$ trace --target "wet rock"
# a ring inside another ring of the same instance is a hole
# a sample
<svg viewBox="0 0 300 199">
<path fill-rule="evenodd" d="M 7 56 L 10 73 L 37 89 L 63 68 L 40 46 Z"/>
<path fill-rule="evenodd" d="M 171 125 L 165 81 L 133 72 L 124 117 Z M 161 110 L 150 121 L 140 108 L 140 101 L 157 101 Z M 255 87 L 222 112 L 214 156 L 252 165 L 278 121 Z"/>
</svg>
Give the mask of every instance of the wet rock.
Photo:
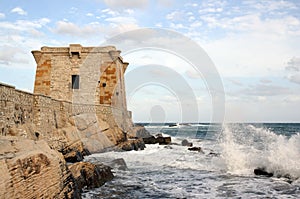
<svg viewBox="0 0 300 199">
<path fill-rule="evenodd" d="M 145 146 L 145 144 L 143 140 L 143 139 L 139 138 L 141 139 L 131 139 L 124 142 L 118 145 L 119 148 L 125 151 L 138 150 L 144 150 Z"/>
<path fill-rule="evenodd" d="M 157 137 L 151 136 L 152 137 L 143 138 L 144 143 L 147 144 L 157 144 L 157 143 L 161 145 L 167 145 L 171 144 L 171 137 L 165 137 L 161 136 Z"/>
<path fill-rule="evenodd" d="M 85 187 L 89 189 L 99 187 L 105 184 L 105 182 L 112 180 L 114 176 L 113 175 L 110 167 L 102 164 L 95 164 L 88 162 L 78 162 L 68 166 L 76 182 L 79 189 L 81 190 Z"/>
<path fill-rule="evenodd" d="M 185 146 L 192 147 L 193 145 L 193 143 L 189 142 L 185 139 L 181 142 L 182 147 L 183 146 Z"/>
<path fill-rule="evenodd" d="M 268 172 L 267 172 L 265 168 L 258 168 L 254 169 L 254 174 L 257 175 L 269 177 L 271 177 L 275 174 Z"/>
<path fill-rule="evenodd" d="M 127 170 L 128 168 L 124 159 L 123 158 L 120 158 L 113 160 L 109 162 L 105 162 L 105 165 L 109 166 L 114 169 L 123 170 Z"/>
<path fill-rule="evenodd" d="M 156 139 L 160 146 L 161 145 L 166 145 L 171 144 L 171 137 L 157 137 Z"/>
<path fill-rule="evenodd" d="M 202 148 L 200 147 L 192 147 L 188 148 L 189 151 L 193 151 L 202 152 Z"/>
<path fill-rule="evenodd" d="M 150 136 L 150 137 L 143 138 L 144 143 L 147 144 L 156 144 L 157 142 L 156 138 L 154 136 Z"/>
<path fill-rule="evenodd" d="M 86 152 L 87 154 L 87 149 L 84 149 L 83 144 L 81 141 L 78 141 L 62 149 L 60 152 L 63 154 L 66 161 L 72 163 L 79 162 L 83 160 L 83 156 Z"/>
</svg>

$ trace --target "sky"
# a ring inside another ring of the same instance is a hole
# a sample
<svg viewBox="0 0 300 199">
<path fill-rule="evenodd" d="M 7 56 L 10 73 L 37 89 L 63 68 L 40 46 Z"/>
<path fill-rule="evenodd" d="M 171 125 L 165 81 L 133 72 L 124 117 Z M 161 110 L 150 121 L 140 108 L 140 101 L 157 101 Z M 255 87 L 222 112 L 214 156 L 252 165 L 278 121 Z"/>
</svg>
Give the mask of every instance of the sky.
<svg viewBox="0 0 300 199">
<path fill-rule="evenodd" d="M 160 28 L 176 32 L 191 40 L 204 50 L 214 64 L 223 84 L 225 100 L 224 105 L 225 109 L 224 120 L 228 122 L 299 122 L 300 112 L 300 0 L 246 0 L 242 1 L 234 0 L 205 0 L 201 1 L 161 0 L 84 0 L 49 1 L 41 0 L 0 0 L 0 82 L 16 86 L 16 88 L 32 92 L 34 81 L 36 65 L 30 50 L 37 50 L 44 46 L 67 46 L 71 43 L 79 43 L 85 46 L 97 46 L 113 36 L 142 28 Z M 172 121 L 177 122 L 210 122 L 214 111 L 212 93 L 207 84 L 207 80 L 199 71 L 195 71 L 189 60 L 185 60 L 179 55 L 158 49 L 144 49 L 133 52 L 122 52 L 123 59 L 130 63 L 125 77 L 127 82 L 138 77 L 138 69 L 142 68 L 151 77 L 169 78 L 179 87 L 186 85 L 192 100 L 196 105 L 190 106 L 188 100 L 182 98 L 182 93 L 173 89 L 171 83 L 150 81 L 142 85 L 137 85 L 133 92 L 127 92 L 127 99 L 128 109 L 132 111 L 134 121 L 139 122 L 145 121 L 160 122 Z M 177 73 L 178 78 L 172 80 L 169 70 Z M 188 114 L 183 116 L 183 112 L 193 112 L 195 109 L 197 114 Z"/>
</svg>

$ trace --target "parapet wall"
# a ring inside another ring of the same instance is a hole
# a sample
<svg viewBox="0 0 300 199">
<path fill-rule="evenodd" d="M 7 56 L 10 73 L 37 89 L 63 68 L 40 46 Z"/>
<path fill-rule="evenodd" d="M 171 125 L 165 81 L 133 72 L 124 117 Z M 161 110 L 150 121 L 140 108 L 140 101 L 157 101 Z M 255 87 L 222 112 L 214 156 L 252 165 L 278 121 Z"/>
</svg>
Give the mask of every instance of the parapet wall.
<svg viewBox="0 0 300 199">
<path fill-rule="evenodd" d="M 87 134 L 93 134 L 102 132 L 107 131 L 106 135 L 113 144 L 118 144 L 119 139 L 123 140 L 123 136 L 117 136 L 114 134 L 129 132 L 133 126 L 130 112 L 107 105 L 100 104 L 96 105 L 88 104 L 74 104 L 70 102 L 57 100 L 50 97 L 38 94 L 34 94 L 18 90 L 12 86 L 0 83 L 0 135 L 5 136 L 11 135 L 13 136 L 17 135 L 25 138 L 36 139 L 44 138 L 51 139 L 55 138 L 55 133 L 61 130 L 66 134 L 65 129 L 70 129 L 70 127 L 76 127 L 75 130 L 78 131 L 76 136 L 72 136 L 72 140 L 87 138 Z"/>
</svg>

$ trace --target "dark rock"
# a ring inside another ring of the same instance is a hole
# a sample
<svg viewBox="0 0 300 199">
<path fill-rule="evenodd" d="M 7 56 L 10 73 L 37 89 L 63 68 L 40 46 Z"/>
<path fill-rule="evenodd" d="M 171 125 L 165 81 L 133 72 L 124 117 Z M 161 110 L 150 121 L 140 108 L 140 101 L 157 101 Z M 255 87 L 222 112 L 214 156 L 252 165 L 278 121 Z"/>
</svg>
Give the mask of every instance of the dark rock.
<svg viewBox="0 0 300 199">
<path fill-rule="evenodd" d="M 191 147 L 187 149 L 190 151 L 195 151 L 202 152 L 202 151 L 201 147 Z"/>
<path fill-rule="evenodd" d="M 265 168 L 256 168 L 255 170 L 254 168 L 254 173 L 255 175 L 259 175 L 269 177 L 271 177 L 275 174 L 268 172 L 267 172 Z"/>
<path fill-rule="evenodd" d="M 119 144 L 118 147 L 123 150 L 126 151 L 136 150 L 136 151 L 140 149 L 140 150 L 144 150 L 145 146 L 145 144 L 143 140 L 143 139 L 139 138 L 141 139 L 131 139 Z"/>
<path fill-rule="evenodd" d="M 64 155 L 65 161 L 66 159 L 66 162 L 72 163 L 79 162 L 83 160 L 83 156 L 81 152 L 77 151 L 72 151 Z"/>
<path fill-rule="evenodd" d="M 70 145 L 65 147 L 58 152 L 61 152 L 63 154 L 66 161 L 72 163 L 78 162 L 82 161 L 84 157 L 82 156 L 86 153 L 89 153 L 88 150 L 84 149 L 83 144 L 81 141 L 77 141 Z"/>
<path fill-rule="evenodd" d="M 221 155 L 219 153 L 211 152 L 208 154 L 207 153 L 208 156 L 217 157 Z"/>
<path fill-rule="evenodd" d="M 144 143 L 147 144 L 155 144 L 159 143 L 161 145 L 166 145 L 171 144 L 171 137 L 166 137 L 160 136 L 155 138 L 154 136 L 150 136 L 152 137 L 143 138 Z"/>
<path fill-rule="evenodd" d="M 168 149 L 172 149 L 174 148 L 168 145 L 166 146 L 164 146 L 164 148 Z"/>
<path fill-rule="evenodd" d="M 193 145 L 193 143 L 189 142 L 185 139 L 181 142 L 182 147 L 183 146 L 185 146 L 192 147 Z"/>
<path fill-rule="evenodd" d="M 160 138 L 161 139 L 157 142 L 161 145 L 167 145 L 171 144 L 171 137 L 162 137 L 162 139 Z"/>
<path fill-rule="evenodd" d="M 164 136 L 160 133 L 159 133 L 155 135 L 157 138 L 162 137 Z"/>
<path fill-rule="evenodd" d="M 110 167 L 102 164 L 93 164 L 89 162 L 78 162 L 68 166 L 74 178 L 79 189 L 82 190 L 82 188 L 87 187 L 88 189 L 95 188 L 102 186 L 106 182 L 112 180 L 114 176 L 113 175 Z"/>
<path fill-rule="evenodd" d="M 156 144 L 157 142 L 155 137 L 154 136 L 150 136 L 150 137 L 143 138 L 144 143 L 147 144 Z"/>
</svg>

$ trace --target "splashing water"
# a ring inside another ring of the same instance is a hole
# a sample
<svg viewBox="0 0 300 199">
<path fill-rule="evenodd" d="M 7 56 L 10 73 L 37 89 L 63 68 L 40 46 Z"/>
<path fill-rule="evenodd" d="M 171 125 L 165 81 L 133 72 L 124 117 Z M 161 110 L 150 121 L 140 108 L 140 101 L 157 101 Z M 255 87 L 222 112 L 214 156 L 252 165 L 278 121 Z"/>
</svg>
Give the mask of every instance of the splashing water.
<svg viewBox="0 0 300 199">
<path fill-rule="evenodd" d="M 241 129 L 239 125 L 226 125 L 223 130 L 220 141 L 220 145 L 222 148 L 222 156 L 227 168 L 227 172 L 239 175 L 252 175 L 255 168 L 264 168 L 269 172 L 274 173 L 275 176 L 287 176 L 293 179 L 297 179 L 300 178 L 300 133 L 292 135 L 289 137 L 276 134 L 269 129 L 256 127 L 252 125 L 248 125 Z"/>
</svg>

